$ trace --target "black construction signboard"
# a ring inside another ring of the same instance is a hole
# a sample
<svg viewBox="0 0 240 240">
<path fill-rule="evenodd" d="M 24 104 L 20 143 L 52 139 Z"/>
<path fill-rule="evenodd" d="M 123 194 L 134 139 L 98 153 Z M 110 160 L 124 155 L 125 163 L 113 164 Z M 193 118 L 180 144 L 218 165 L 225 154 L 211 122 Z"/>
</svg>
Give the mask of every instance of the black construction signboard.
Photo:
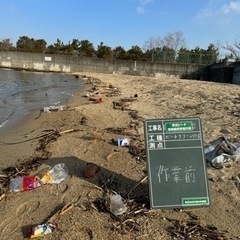
<svg viewBox="0 0 240 240">
<path fill-rule="evenodd" d="M 169 208 L 180 208 L 189 207 L 210 206 L 210 201 L 206 165 L 204 154 L 204 145 L 200 118 L 195 118 L 156 119 L 146 120 L 144 124 L 145 138 L 145 143 L 147 156 L 148 170 L 148 176 L 150 200 L 150 205 L 152 209 Z"/>
</svg>

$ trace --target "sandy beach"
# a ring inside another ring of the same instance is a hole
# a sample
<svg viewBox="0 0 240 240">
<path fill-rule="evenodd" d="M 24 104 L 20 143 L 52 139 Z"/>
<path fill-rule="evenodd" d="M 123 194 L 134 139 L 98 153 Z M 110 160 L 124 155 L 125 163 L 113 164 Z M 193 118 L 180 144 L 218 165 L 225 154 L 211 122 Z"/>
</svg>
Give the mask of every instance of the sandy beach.
<svg viewBox="0 0 240 240">
<path fill-rule="evenodd" d="M 57 228 L 43 239 L 59 239 L 63 240 L 84 239 L 114 239 L 134 239 L 138 240 L 153 239 L 183 239 L 183 231 L 178 233 L 177 228 L 192 231 L 192 239 L 240 239 L 240 162 L 233 162 L 218 170 L 209 165 L 207 169 L 211 202 L 211 207 L 175 209 L 150 210 L 149 206 L 146 158 L 144 143 L 144 134 L 143 123 L 144 119 L 187 117 L 201 117 L 205 145 L 222 136 L 233 142 L 240 142 L 240 86 L 201 81 L 180 79 L 166 76 L 156 77 L 131 76 L 115 74 L 83 73 L 75 73 L 73 77 L 78 75 L 86 83 L 83 91 L 78 92 L 62 111 L 54 111 L 50 113 L 34 112 L 19 126 L 6 132 L 1 133 L 0 140 L 1 159 L 0 164 L 1 185 L 0 218 L 0 240 L 28 239 L 30 230 L 34 226 L 45 223 L 52 219 Z M 36 175 L 41 177 L 57 163 L 65 163 L 68 169 L 69 177 L 59 184 L 45 184 L 40 187 L 29 191 L 15 193 L 7 191 L 8 178 L 25 175 Z M 119 192 L 128 207 L 128 213 L 115 217 L 109 210 L 108 195 L 113 192 Z M 84 178 L 84 171 L 88 162 L 99 165 L 100 170 L 94 178 Z M 130 139 L 130 147 L 119 147 L 112 141 L 124 136 Z"/>
</svg>

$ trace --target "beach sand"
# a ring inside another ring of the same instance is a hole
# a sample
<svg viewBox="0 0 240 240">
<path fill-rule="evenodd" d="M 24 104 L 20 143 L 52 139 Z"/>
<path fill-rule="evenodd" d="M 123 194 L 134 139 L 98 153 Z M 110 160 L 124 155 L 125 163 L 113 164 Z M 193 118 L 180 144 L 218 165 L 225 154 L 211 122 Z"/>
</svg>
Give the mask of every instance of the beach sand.
<svg viewBox="0 0 240 240">
<path fill-rule="evenodd" d="M 159 78 L 113 74 L 85 73 L 77 73 L 85 81 L 85 90 L 76 93 L 74 98 L 67 104 L 63 111 L 59 111 L 48 113 L 33 112 L 23 124 L 0 135 L 1 164 L 0 162 L 2 187 L 0 206 L 0 240 L 28 239 L 30 228 L 34 226 L 45 223 L 55 214 L 54 221 L 59 229 L 54 230 L 46 239 L 125 239 L 165 239 L 183 239 L 183 231 L 192 231 L 192 239 L 214 239 L 240 239 L 240 162 L 234 162 L 218 170 L 208 165 L 207 169 L 211 202 L 211 207 L 155 210 L 149 210 L 148 192 L 143 124 L 143 119 L 186 117 L 194 116 L 201 118 L 205 145 L 221 136 L 233 141 L 240 141 L 240 86 L 192 80 L 181 80 L 177 78 L 163 77 Z M 16 193 L 8 192 L 4 186 L 7 182 L 3 175 L 7 175 L 11 177 L 24 174 L 41 176 L 57 163 L 65 163 L 68 168 L 69 174 L 68 178 L 59 184 L 47 184 L 33 190 Z M 106 196 L 113 190 L 121 194 L 129 208 L 129 214 L 114 216 L 110 213 Z M 84 178 L 84 171 L 88 162 L 94 163 L 101 167 L 95 178 Z M 127 136 L 130 140 L 130 147 L 118 147 L 112 140 Z M 56 213 L 67 205 L 67 209 L 59 214 Z M 182 230 L 178 234 L 176 226 Z M 101 97 L 103 102 L 98 102 Z"/>
</svg>

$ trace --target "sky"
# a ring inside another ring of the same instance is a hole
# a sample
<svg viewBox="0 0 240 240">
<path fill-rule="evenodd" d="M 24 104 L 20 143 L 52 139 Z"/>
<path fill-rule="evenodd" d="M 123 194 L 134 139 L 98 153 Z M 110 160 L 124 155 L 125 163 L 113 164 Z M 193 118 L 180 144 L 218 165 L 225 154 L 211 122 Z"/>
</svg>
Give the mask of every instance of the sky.
<svg viewBox="0 0 240 240">
<path fill-rule="evenodd" d="M 193 49 L 196 47 L 206 49 L 210 43 L 217 45 L 224 45 L 240 40 L 240 1 L 216 0 L 0 0 L 0 40 L 10 38 L 11 42 L 15 45 L 20 36 L 26 36 L 36 39 L 44 39 L 48 45 L 53 44 L 59 39 L 65 44 L 74 39 L 83 40 L 89 40 L 95 48 L 102 42 L 113 49 L 118 46 L 122 46 L 127 50 L 136 45 L 142 48 L 149 38 L 162 38 L 169 33 L 178 32 L 182 32 L 184 38 L 188 49 Z"/>
</svg>

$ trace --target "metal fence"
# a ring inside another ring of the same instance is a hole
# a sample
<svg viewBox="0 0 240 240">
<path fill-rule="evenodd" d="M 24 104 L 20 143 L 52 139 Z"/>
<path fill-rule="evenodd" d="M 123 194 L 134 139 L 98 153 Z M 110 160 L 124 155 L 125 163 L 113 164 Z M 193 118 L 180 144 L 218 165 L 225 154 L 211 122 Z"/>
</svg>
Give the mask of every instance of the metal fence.
<svg viewBox="0 0 240 240">
<path fill-rule="evenodd" d="M 193 64 L 206 65 L 215 63 L 217 61 L 217 57 L 216 54 L 206 54 L 189 52 L 185 53 L 179 53 L 175 54 L 175 52 L 171 51 L 163 51 L 159 52 L 153 52 L 152 56 L 152 60 L 154 61 L 166 63 L 174 63 Z"/>
</svg>

